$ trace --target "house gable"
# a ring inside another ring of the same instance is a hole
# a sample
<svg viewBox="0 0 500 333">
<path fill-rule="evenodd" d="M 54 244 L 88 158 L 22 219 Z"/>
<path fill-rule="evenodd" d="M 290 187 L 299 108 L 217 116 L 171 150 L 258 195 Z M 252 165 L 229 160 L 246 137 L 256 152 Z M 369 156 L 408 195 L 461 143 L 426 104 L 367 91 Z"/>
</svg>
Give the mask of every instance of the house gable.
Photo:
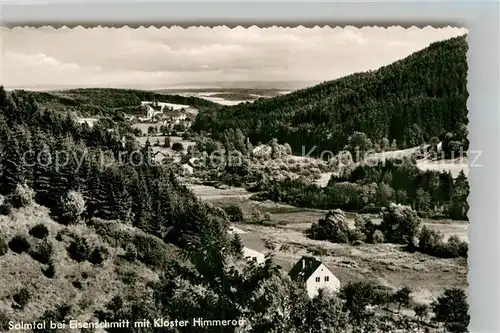
<svg viewBox="0 0 500 333">
<path fill-rule="evenodd" d="M 305 256 L 300 259 L 290 271 L 289 274 L 292 280 L 305 284 L 309 297 L 314 297 L 317 293 L 319 289 L 324 288 L 337 292 L 340 288 L 340 282 L 336 276 L 320 261 L 312 257 Z"/>
</svg>

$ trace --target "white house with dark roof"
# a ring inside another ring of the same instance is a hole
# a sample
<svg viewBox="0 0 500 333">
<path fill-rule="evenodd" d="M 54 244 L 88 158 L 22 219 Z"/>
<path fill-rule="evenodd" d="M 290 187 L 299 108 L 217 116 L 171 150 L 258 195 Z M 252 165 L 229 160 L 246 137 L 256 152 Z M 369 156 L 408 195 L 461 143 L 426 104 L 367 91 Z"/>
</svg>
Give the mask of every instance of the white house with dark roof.
<svg viewBox="0 0 500 333">
<path fill-rule="evenodd" d="M 309 297 L 312 298 L 317 295 L 319 289 L 323 288 L 328 289 L 334 292 L 338 292 L 340 288 L 340 281 L 322 262 L 313 257 L 303 256 L 289 272 L 291 279 L 304 284 L 307 290 Z"/>
<path fill-rule="evenodd" d="M 247 247 L 244 247 L 242 253 L 243 251 L 243 257 L 249 260 L 255 260 L 257 264 L 261 264 L 265 262 L 265 255 L 262 253 L 255 250 L 253 250 Z"/>
</svg>

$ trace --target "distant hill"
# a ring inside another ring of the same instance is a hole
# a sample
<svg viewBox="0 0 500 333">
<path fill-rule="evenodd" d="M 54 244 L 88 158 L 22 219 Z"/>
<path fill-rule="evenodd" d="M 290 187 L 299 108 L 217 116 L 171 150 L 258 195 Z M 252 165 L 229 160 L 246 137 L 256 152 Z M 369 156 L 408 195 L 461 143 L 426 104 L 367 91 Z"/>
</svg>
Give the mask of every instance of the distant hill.
<svg viewBox="0 0 500 333">
<path fill-rule="evenodd" d="M 196 107 L 208 107 L 216 104 L 200 98 L 183 96 L 172 94 L 165 94 L 142 90 L 102 88 L 83 88 L 81 89 L 76 89 L 46 92 L 34 91 L 15 91 L 18 96 L 31 95 L 40 106 L 54 110 L 75 111 L 82 116 L 104 115 L 108 116 L 112 115 L 117 111 L 121 111 L 127 113 L 133 113 L 133 107 L 140 108 L 141 101 L 150 100 L 148 101 L 168 102 L 178 104 L 184 104 Z"/>
<path fill-rule="evenodd" d="M 215 106 L 200 113 L 193 128 L 198 131 L 209 131 L 216 138 L 229 128 L 238 128 L 254 142 L 265 141 L 276 138 L 281 142 L 288 142 L 295 152 L 300 152 L 303 145 L 308 152 L 313 146 L 334 151 L 340 150 L 347 144 L 348 136 L 357 131 L 365 132 L 369 138 L 378 141 L 385 137 L 391 141 L 395 139 L 400 148 L 410 147 L 416 141 L 426 141 L 435 136 L 442 136 L 468 122 L 466 103 L 468 96 L 466 84 L 467 71 L 466 52 L 468 47 L 464 35 L 436 43 L 399 61 L 374 71 L 354 74 L 285 95 L 234 106 Z"/>
</svg>

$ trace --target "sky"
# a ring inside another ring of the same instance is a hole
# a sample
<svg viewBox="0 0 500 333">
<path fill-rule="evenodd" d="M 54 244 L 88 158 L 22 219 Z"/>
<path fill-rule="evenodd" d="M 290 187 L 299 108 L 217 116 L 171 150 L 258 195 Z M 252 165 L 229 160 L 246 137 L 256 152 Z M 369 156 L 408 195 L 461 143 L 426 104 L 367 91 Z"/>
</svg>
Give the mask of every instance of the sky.
<svg viewBox="0 0 500 333">
<path fill-rule="evenodd" d="M 152 88 L 217 87 L 216 82 L 243 81 L 323 82 L 354 73 L 378 68 L 398 60 L 426 47 L 433 42 L 465 34 L 467 29 L 449 27 L 436 29 L 430 27 L 405 29 L 398 27 L 383 28 L 373 27 L 358 28 L 352 27 L 280 28 L 254 28 L 201 27 L 181 28 L 96 28 L 42 28 L 20 27 L 8 29 L 2 26 L 0 37 L 1 56 L 0 61 L 0 83 L 8 89 L 20 88 L 33 89 L 40 87 L 119 87 Z"/>
</svg>

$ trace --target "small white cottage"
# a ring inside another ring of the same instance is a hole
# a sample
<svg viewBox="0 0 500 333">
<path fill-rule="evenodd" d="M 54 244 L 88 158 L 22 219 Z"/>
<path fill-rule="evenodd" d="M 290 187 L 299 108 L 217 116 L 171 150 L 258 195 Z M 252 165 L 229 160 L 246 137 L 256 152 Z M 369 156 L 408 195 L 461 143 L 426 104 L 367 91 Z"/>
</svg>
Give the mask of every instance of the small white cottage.
<svg viewBox="0 0 500 333">
<path fill-rule="evenodd" d="M 242 253 L 243 251 L 243 257 L 249 260 L 254 260 L 257 262 L 255 263 L 261 264 L 265 262 L 265 255 L 262 253 L 251 249 L 246 247 L 244 247 Z"/>
<path fill-rule="evenodd" d="M 313 257 L 303 256 L 289 272 L 291 279 L 304 284 L 307 290 L 309 297 L 312 298 L 317 295 L 319 289 L 323 288 L 328 289 L 334 292 L 338 292 L 340 288 L 340 282 L 336 276 L 320 261 Z"/>
</svg>

